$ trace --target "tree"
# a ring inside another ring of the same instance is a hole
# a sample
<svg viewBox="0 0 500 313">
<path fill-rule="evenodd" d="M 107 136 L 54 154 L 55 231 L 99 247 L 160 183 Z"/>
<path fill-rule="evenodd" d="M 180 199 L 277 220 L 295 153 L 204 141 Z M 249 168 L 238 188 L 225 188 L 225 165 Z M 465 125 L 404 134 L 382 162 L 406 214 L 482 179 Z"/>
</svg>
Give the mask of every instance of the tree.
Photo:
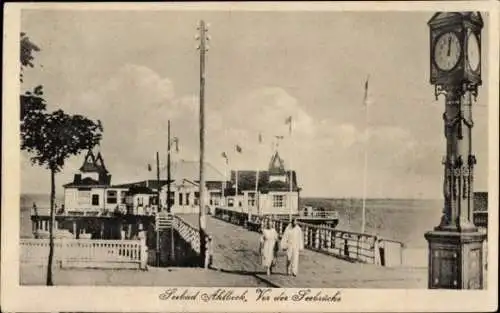
<svg viewBox="0 0 500 313">
<path fill-rule="evenodd" d="M 46 103 L 42 96 L 43 96 L 43 85 L 38 85 L 31 91 L 26 91 L 20 95 L 20 117 L 22 121 L 28 112 L 37 111 L 41 111 L 46 109 Z M 34 53 L 41 50 L 37 45 L 33 43 L 30 39 L 25 33 L 21 33 L 20 46 L 20 79 L 22 84 L 24 71 L 27 67 L 33 68 L 36 65 L 33 63 L 34 59 Z"/>
<path fill-rule="evenodd" d="M 47 168 L 50 172 L 51 181 L 50 198 L 49 246 L 49 255 L 47 273 L 47 285 L 53 285 L 52 276 L 52 268 L 54 248 L 53 227 L 55 217 L 54 212 L 55 188 L 55 174 L 61 171 L 64 166 L 65 160 L 71 156 L 80 154 L 81 152 L 92 148 L 100 142 L 102 135 L 103 128 L 99 120 L 97 123 L 81 115 L 69 115 L 60 110 L 51 113 L 41 112 L 29 112 L 21 123 L 21 136 L 22 138 L 21 149 L 26 151 L 33 155 L 29 158 L 33 164 Z"/>
<path fill-rule="evenodd" d="M 81 115 L 69 115 L 60 110 L 47 113 L 45 101 L 42 97 L 43 93 L 41 86 L 36 86 L 34 91 L 21 94 L 21 121 L 20 125 L 21 141 L 21 149 L 31 154 L 30 161 L 34 164 L 47 168 L 50 172 L 51 179 L 50 202 L 49 241 L 49 253 L 46 285 L 53 285 L 52 274 L 52 268 L 54 249 L 53 227 L 55 216 L 54 211 L 55 189 L 55 175 L 62 170 L 66 159 L 81 152 L 92 148 L 100 142 L 102 135 L 103 129 L 100 121 L 95 122 Z M 24 34 L 21 34 L 21 71 L 27 66 L 33 67 L 32 51 L 39 51 L 38 47 L 30 42 Z"/>
</svg>

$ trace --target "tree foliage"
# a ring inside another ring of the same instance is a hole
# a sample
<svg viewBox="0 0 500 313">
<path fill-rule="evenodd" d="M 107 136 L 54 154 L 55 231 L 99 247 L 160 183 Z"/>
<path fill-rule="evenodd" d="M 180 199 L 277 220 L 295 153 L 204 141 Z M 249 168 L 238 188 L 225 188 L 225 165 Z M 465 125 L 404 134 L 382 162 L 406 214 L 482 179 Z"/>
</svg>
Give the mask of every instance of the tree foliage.
<svg viewBox="0 0 500 313">
<path fill-rule="evenodd" d="M 40 48 L 30 40 L 30 39 L 26 34 L 26 33 L 21 32 L 20 37 L 21 35 L 20 44 L 20 52 L 21 74 L 21 82 L 22 80 L 23 71 L 26 67 L 30 67 L 33 68 L 34 66 L 34 52 L 39 52 Z"/>
<path fill-rule="evenodd" d="M 36 164 L 58 172 L 63 168 L 65 159 L 72 155 L 77 155 L 82 151 L 91 148 L 100 142 L 103 130 L 100 121 L 95 122 L 81 115 L 69 115 L 60 110 L 55 111 L 50 113 L 46 111 L 46 102 L 43 96 L 43 86 L 39 85 L 34 88 L 33 91 L 26 91 L 20 95 L 21 109 L 21 149 L 31 153 L 31 161 Z M 21 33 L 20 50 L 21 82 L 22 80 L 22 74 L 25 68 L 35 66 L 34 60 L 35 58 L 34 53 L 41 50 L 25 33 Z"/>
<path fill-rule="evenodd" d="M 32 111 L 27 114 L 21 124 L 21 136 L 22 138 L 21 149 L 25 150 L 31 154 L 31 161 L 35 164 L 46 168 L 58 172 L 63 168 L 65 160 L 72 155 L 76 155 L 85 150 L 90 149 L 99 143 L 101 139 L 103 129 L 100 121 L 95 122 L 81 115 L 69 115 L 60 110 L 49 113 L 41 111 Z"/>
<path fill-rule="evenodd" d="M 46 109 L 46 103 L 43 97 L 43 85 L 38 85 L 31 91 L 26 91 L 20 94 L 20 115 L 21 121 L 30 112 L 38 112 Z M 34 61 L 35 57 L 35 52 L 39 52 L 41 49 L 37 45 L 33 43 L 30 39 L 25 33 L 21 33 L 20 46 L 20 79 L 23 83 L 23 78 L 24 70 L 28 67 L 33 68 L 35 65 Z"/>
</svg>

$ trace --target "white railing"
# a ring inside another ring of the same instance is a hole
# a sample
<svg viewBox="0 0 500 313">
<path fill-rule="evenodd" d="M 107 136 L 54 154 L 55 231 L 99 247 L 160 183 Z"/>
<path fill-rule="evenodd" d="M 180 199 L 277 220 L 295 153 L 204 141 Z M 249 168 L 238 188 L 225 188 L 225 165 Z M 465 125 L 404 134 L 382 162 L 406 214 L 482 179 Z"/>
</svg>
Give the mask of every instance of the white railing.
<svg viewBox="0 0 500 313">
<path fill-rule="evenodd" d="M 302 229 L 305 248 L 335 256 L 341 258 L 357 262 L 368 263 L 386 266 L 397 266 L 402 265 L 403 243 L 396 241 L 378 237 L 372 234 L 344 231 L 321 225 L 314 225 L 301 222 L 296 222 Z M 281 237 L 289 223 L 288 221 L 274 219 L 270 219 L 274 227 Z M 262 223 L 266 223 L 263 219 Z"/>
<path fill-rule="evenodd" d="M 145 240 L 114 240 L 68 239 L 54 239 L 54 264 L 58 264 L 62 267 L 112 268 L 135 268 L 146 269 L 147 261 L 147 250 Z M 21 263 L 27 263 L 43 265 L 47 264 L 49 251 L 49 239 L 21 239 L 21 252 L 20 259 Z"/>
<path fill-rule="evenodd" d="M 379 237 L 373 234 L 365 233 L 360 233 L 345 231 L 323 225 L 316 225 L 303 222 L 297 222 L 303 232 L 305 248 L 337 257 L 352 261 L 376 264 L 386 266 L 397 266 L 402 265 L 404 244 L 400 242 Z M 247 215 L 227 208 L 222 208 L 218 207 L 215 211 L 215 217 L 234 224 L 241 225 L 246 225 L 247 228 L 256 231 L 260 231 L 268 219 L 271 221 L 279 234 L 281 236 L 289 223 L 287 215 L 259 216 L 252 216 L 249 221 Z"/>
<path fill-rule="evenodd" d="M 200 252 L 200 234 L 198 229 L 179 217 L 174 215 L 173 218 L 173 227 L 186 242 L 191 245 L 192 249 L 199 254 Z"/>
<path fill-rule="evenodd" d="M 56 216 L 98 216 L 111 217 L 118 213 L 123 214 L 128 214 L 150 216 L 157 214 L 158 210 L 158 205 L 149 205 L 143 206 L 143 205 L 127 210 L 127 206 L 124 204 L 117 204 L 115 205 L 109 205 L 105 208 L 99 207 L 96 208 L 88 207 L 66 208 L 58 207 L 55 208 L 54 212 Z M 50 216 L 50 208 L 44 207 L 39 207 L 35 208 L 31 207 L 31 216 Z"/>
</svg>

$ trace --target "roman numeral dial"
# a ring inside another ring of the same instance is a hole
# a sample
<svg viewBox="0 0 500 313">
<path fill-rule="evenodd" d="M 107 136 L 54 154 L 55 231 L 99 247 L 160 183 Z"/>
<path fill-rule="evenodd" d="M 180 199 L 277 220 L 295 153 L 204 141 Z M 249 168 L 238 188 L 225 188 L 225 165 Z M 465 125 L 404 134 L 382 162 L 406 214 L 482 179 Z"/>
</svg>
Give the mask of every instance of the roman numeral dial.
<svg viewBox="0 0 500 313">
<path fill-rule="evenodd" d="M 449 71 L 453 69 L 457 64 L 460 58 L 461 54 L 461 48 L 459 39 L 454 32 L 448 32 L 441 35 L 436 41 L 434 48 L 434 59 L 435 63 L 439 69 L 445 71 Z"/>
</svg>

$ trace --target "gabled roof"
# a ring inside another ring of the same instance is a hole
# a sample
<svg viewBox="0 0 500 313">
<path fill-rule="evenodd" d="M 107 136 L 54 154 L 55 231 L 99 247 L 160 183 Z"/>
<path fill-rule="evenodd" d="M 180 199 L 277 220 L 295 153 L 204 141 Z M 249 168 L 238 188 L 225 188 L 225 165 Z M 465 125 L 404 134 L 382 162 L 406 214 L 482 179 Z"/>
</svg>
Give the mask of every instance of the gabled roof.
<svg viewBox="0 0 500 313">
<path fill-rule="evenodd" d="M 193 161 L 181 160 L 176 162 L 172 162 L 171 167 L 171 179 L 174 180 L 188 179 L 192 181 L 199 181 L 199 161 Z M 225 179 L 224 175 L 213 166 L 207 162 L 205 164 L 205 181 L 222 181 Z M 165 166 L 161 168 L 160 173 L 161 177 L 167 177 L 167 167 Z"/>
<path fill-rule="evenodd" d="M 270 182 L 269 179 L 273 174 L 271 174 L 267 171 L 259 171 L 259 182 L 258 187 L 259 191 L 266 193 L 270 191 L 290 191 L 290 171 L 286 171 L 282 174 L 285 176 L 285 182 L 281 181 L 274 181 Z M 256 181 L 257 171 L 252 171 L 247 170 L 243 171 L 238 171 L 238 193 L 241 194 L 245 191 L 251 191 L 255 190 L 256 184 L 255 186 Z M 231 171 L 231 186 L 226 189 L 226 195 L 235 195 L 236 179 L 236 171 Z M 295 191 L 301 190 L 298 187 L 297 182 L 296 171 L 291 171 L 292 179 L 292 190 Z"/>
<path fill-rule="evenodd" d="M 104 162 L 102 156 L 100 152 L 98 153 L 97 157 L 94 155 L 91 149 L 89 149 L 82 165 L 80 168 L 80 172 L 85 173 L 94 172 L 107 174 L 108 172 L 104 165 Z"/>
<path fill-rule="evenodd" d="M 69 187 L 87 187 L 91 186 L 93 187 L 102 186 L 104 187 L 105 185 L 96 180 L 93 179 L 89 177 L 87 177 L 78 181 L 74 181 L 70 183 L 64 185 L 62 186 L 66 188 Z"/>
<path fill-rule="evenodd" d="M 156 190 L 157 190 L 159 186 L 161 188 L 162 186 L 167 184 L 169 182 L 166 180 L 160 180 L 159 182 L 156 180 L 142 180 L 144 181 L 139 181 L 130 183 L 120 184 L 111 186 L 111 187 L 118 188 L 123 188 L 140 187 L 144 187 Z"/>
<path fill-rule="evenodd" d="M 206 181 L 206 186 L 208 190 L 221 190 L 223 185 L 223 182 L 219 181 Z M 227 181 L 226 186 L 229 184 Z"/>
<path fill-rule="evenodd" d="M 108 172 L 105 166 L 103 158 L 100 151 L 99 151 L 95 160 L 95 165 L 99 168 L 103 170 L 103 171 L 107 173 Z"/>
<path fill-rule="evenodd" d="M 151 189 L 147 187 L 143 186 L 131 186 L 127 192 L 127 195 L 146 194 L 155 194 L 155 192 Z"/>
</svg>

